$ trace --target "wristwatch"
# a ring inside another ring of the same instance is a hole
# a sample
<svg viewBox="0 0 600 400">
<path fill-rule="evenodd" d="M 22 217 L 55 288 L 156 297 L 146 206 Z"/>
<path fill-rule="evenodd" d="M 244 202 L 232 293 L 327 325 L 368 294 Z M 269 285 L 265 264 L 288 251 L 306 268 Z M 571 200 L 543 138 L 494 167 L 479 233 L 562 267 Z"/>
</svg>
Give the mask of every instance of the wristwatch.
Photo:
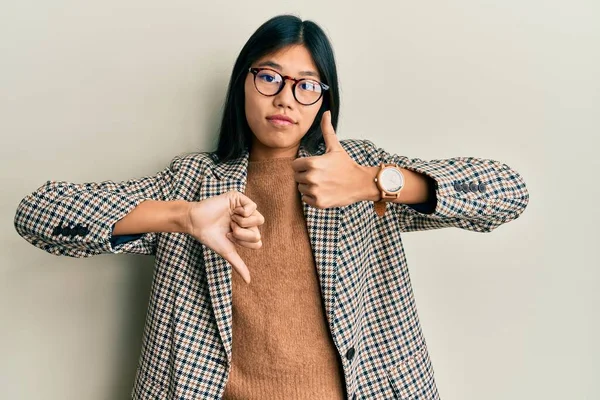
<svg viewBox="0 0 600 400">
<path fill-rule="evenodd" d="M 381 193 L 381 199 L 373 204 L 376 212 L 379 216 L 383 216 L 386 209 L 386 202 L 393 200 L 398 198 L 403 187 L 404 187 L 405 181 L 403 173 L 397 164 L 387 164 L 382 162 L 380 168 L 374 180 Z"/>
</svg>

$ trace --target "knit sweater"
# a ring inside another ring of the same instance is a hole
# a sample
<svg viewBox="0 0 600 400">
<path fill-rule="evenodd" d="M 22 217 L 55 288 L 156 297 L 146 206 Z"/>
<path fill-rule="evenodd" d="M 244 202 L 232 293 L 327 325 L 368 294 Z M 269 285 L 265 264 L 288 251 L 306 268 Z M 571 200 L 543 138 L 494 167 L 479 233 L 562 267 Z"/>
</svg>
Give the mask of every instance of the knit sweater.
<svg viewBox="0 0 600 400">
<path fill-rule="evenodd" d="M 256 203 L 259 211 L 265 218 L 265 223 L 259 227 L 263 244 L 260 249 L 254 250 L 236 245 L 238 253 L 248 266 L 252 280 L 248 286 L 236 272 L 232 273 L 232 308 L 233 318 L 232 367 L 223 396 L 223 400 L 282 399 L 342 399 L 346 396 L 342 365 L 330 333 L 321 295 L 320 286 L 304 218 L 303 207 L 291 164 L 294 157 L 249 162 L 246 195 Z"/>
</svg>

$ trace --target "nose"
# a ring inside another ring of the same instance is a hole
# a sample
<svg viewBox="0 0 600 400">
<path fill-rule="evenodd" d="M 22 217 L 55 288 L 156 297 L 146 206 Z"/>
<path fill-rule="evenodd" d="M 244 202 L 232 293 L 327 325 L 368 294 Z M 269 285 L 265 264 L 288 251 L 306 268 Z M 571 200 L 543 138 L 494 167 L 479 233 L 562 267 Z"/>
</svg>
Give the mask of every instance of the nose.
<svg viewBox="0 0 600 400">
<path fill-rule="evenodd" d="M 273 98 L 274 105 L 278 108 L 281 107 L 287 108 L 291 108 L 295 101 L 294 95 L 293 94 L 293 90 L 294 82 L 284 77 L 284 86 L 282 90 L 275 96 Z"/>
</svg>

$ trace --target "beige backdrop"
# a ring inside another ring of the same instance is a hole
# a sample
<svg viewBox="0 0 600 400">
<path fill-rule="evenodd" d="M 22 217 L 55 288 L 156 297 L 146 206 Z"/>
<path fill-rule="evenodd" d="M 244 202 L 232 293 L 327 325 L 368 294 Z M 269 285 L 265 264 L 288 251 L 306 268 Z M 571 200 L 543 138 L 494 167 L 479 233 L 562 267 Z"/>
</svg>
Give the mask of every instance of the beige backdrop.
<svg viewBox="0 0 600 400">
<path fill-rule="evenodd" d="M 76 1 L 0 1 L 0 66 L 1 197 L 0 208 L 0 399 L 92 400 L 128 398 L 137 363 L 153 265 L 151 256 L 104 255 L 88 259 L 57 258 L 33 247 L 18 236 L 12 223 L 18 201 L 49 179 L 78 182 L 127 179 L 157 172 L 175 155 L 189 151 L 213 149 L 220 111 L 233 61 L 250 34 L 270 16 L 288 11 L 322 24 L 331 37 L 337 55 L 342 91 L 340 137 L 368 138 L 391 152 L 427 159 L 457 156 L 474 156 L 502 160 L 524 175 L 532 199 L 522 217 L 487 235 L 451 229 L 405 234 L 405 244 L 423 327 L 432 356 L 439 389 L 443 400 L 570 399 L 600 399 L 599 295 L 597 146 L 600 129 L 600 4 L 596 0 L 552 1 L 535 0 L 436 2 L 367 1 L 352 6 L 346 1 L 264 2 L 231 0 L 226 2 L 130 0 Z"/>
</svg>

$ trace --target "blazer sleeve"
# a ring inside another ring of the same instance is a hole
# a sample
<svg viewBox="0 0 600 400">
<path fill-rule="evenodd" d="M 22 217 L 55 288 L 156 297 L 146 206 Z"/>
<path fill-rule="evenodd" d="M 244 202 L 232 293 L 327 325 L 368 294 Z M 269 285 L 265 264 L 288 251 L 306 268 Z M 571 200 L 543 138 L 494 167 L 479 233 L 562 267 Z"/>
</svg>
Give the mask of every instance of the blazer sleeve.
<svg viewBox="0 0 600 400">
<path fill-rule="evenodd" d="M 527 206 L 529 199 L 528 189 L 521 175 L 507 165 L 495 160 L 470 157 L 460 157 L 427 161 L 388 153 L 367 139 L 363 144 L 369 163 L 373 166 L 378 166 L 381 162 L 397 164 L 401 167 L 423 174 L 429 179 L 430 195 L 436 195 L 425 205 L 409 205 L 397 203 L 388 203 L 388 207 L 395 213 L 400 220 L 403 231 L 415 231 L 455 227 L 478 232 L 489 232 L 502 224 L 518 218 Z"/>
<path fill-rule="evenodd" d="M 154 175 L 118 182 L 108 181 L 85 183 L 76 183 L 50 180 L 20 201 L 15 214 L 14 225 L 19 235 L 33 245 L 51 254 L 75 257 L 85 257 L 106 253 L 114 253 L 155 254 L 157 234 L 153 232 L 134 235 L 112 236 L 114 224 L 145 200 L 170 200 L 177 181 L 177 173 L 182 160 L 177 156 L 168 167 Z"/>
</svg>

